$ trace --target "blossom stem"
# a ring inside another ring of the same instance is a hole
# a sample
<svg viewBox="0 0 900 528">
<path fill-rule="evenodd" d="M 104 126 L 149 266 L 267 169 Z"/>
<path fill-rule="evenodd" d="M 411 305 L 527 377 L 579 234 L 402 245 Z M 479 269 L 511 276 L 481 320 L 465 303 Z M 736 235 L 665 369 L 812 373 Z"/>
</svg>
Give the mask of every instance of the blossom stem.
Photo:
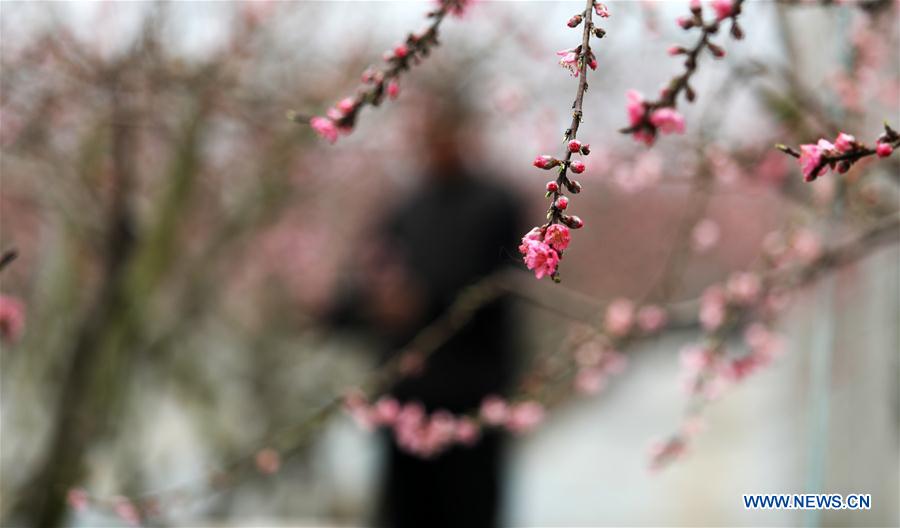
<svg viewBox="0 0 900 528">
<path fill-rule="evenodd" d="M 694 11 L 692 26 L 686 27 L 700 27 L 701 35 L 693 47 L 682 52 L 686 57 L 684 62 L 685 72 L 671 79 L 657 100 L 644 102 L 644 116 L 639 122 L 619 130 L 622 134 L 632 134 L 646 128 L 655 133 L 655 127 L 651 124 L 650 117 L 653 111 L 663 108 L 676 108 L 678 96 L 685 91 L 688 101 L 693 101 L 695 97 L 694 91 L 690 86 L 690 80 L 697 71 L 699 55 L 704 49 L 708 48 L 717 56 L 721 56 L 721 49 L 710 42 L 710 37 L 718 32 L 723 22 L 729 18 L 732 22 L 732 35 L 736 38 L 742 38 L 742 34 L 737 23 L 737 19 L 741 13 L 742 4 L 744 0 L 734 0 L 732 11 L 726 18 L 716 19 L 708 23 L 703 22 L 699 11 Z"/>
</svg>

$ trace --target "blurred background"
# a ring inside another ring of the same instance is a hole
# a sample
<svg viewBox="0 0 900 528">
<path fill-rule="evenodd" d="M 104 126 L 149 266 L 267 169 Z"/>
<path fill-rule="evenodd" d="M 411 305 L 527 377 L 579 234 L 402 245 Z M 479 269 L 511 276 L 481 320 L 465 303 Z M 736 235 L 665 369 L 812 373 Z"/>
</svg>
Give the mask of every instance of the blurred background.
<svg viewBox="0 0 900 528">
<path fill-rule="evenodd" d="M 461 18 L 444 21 L 435 53 L 401 79 L 398 99 L 363 111 L 353 133 L 331 145 L 284 117 L 288 109 L 314 116 L 357 88 L 360 72 L 425 22 L 431 3 L 418 2 L 3 2 L 0 6 L 0 249 L 19 253 L 0 275 L 1 294 L 20 303 L 25 326 L 2 342 L 0 384 L 0 514 L 4 526 L 36 526 L 45 495 L 62 500 L 58 521 L 70 526 L 117 526 L 129 519 L 121 498 L 140 496 L 141 524 L 157 526 L 367 526 L 376 506 L 385 442 L 329 405 L 348 388 L 363 386 L 378 360 L 370 338 L 321 324 L 380 220 L 422 186 L 434 150 L 432 109 L 451 99 L 467 112 L 459 146 L 466 169 L 488 176 L 523 204 L 521 233 L 544 220 L 546 174 L 530 166 L 537 154 L 558 154 L 577 83 L 556 62 L 555 51 L 574 46 L 581 32 L 564 26 L 582 2 L 478 2 Z M 570 206 L 584 221 L 562 263 L 562 284 L 533 280 L 514 252 L 503 255 L 512 268 L 521 345 L 515 348 L 521 373 L 556 352 L 583 321 L 602 321 L 604 305 L 614 298 L 643 298 L 653 282 L 668 276 L 658 303 L 689 301 L 733 272 L 757 265 L 768 233 L 803 228 L 829 246 L 897 215 L 900 174 L 897 155 L 805 184 L 795 161 L 771 148 L 774 143 L 803 144 L 844 131 L 872 144 L 885 122 L 900 125 L 900 30 L 897 2 L 747 2 L 741 19 L 745 40 L 716 37 L 728 52 L 722 61 L 703 56 L 694 85 L 699 99 L 678 105 L 688 124 L 684 136 L 668 136 L 650 150 L 616 131 L 627 124 L 624 94 L 630 87 L 652 95 L 682 67 L 665 49 L 696 39 L 673 21 L 688 12 L 687 2 L 609 2 L 606 38 L 593 44 L 600 68 L 591 74 L 580 138 L 592 146 L 582 191 Z M 700 336 L 697 324 L 681 324 L 627 349 L 629 367 L 599 394 L 555 403 L 540 428 L 511 440 L 505 463 L 501 523 L 510 526 L 837 526 L 897 526 L 900 521 L 900 279 L 896 227 L 886 241 L 792 293 L 794 301 L 776 326 L 786 340 L 786 355 L 709 406 L 704 429 L 685 456 L 661 472 L 648 472 L 647 445 L 680 426 L 687 398 L 679 374 L 679 349 Z M 864 511 L 745 511 L 742 493 L 871 493 L 872 509 Z M 276 439 L 290 446 L 273 466 L 260 463 L 258 454 Z M 87 508 L 71 497 L 72 489 L 87 491 Z M 255 472 L 235 468 L 248 457 L 257 461 Z"/>
</svg>

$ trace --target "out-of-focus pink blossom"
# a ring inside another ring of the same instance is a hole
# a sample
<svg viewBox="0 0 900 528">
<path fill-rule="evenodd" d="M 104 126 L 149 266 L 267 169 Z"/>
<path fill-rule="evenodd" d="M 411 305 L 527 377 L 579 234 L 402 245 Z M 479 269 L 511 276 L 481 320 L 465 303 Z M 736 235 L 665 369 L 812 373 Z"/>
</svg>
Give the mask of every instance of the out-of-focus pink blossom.
<svg viewBox="0 0 900 528">
<path fill-rule="evenodd" d="M 478 426 L 471 418 L 463 417 L 458 420 L 455 429 L 455 439 L 459 444 L 470 446 L 475 444 L 478 440 L 480 436 L 480 430 Z"/>
<path fill-rule="evenodd" d="M 664 309 L 655 305 L 645 305 L 638 310 L 637 317 L 638 325 L 644 333 L 653 333 L 658 331 L 664 327 L 667 321 L 667 315 Z"/>
<path fill-rule="evenodd" d="M 605 4 L 598 2 L 594 2 L 594 8 L 595 12 L 599 17 L 604 18 L 609 18 L 609 12 L 607 7 Z"/>
<path fill-rule="evenodd" d="M 659 108 L 650 114 L 650 122 L 662 132 L 666 134 L 676 133 L 680 134 L 685 132 L 685 122 L 683 116 L 673 108 Z"/>
<path fill-rule="evenodd" d="M 516 433 L 524 433 L 530 431 L 539 425 L 544 420 L 544 408 L 539 402 L 533 401 L 524 401 L 513 406 L 510 410 L 509 418 L 506 425 L 509 430 Z"/>
<path fill-rule="evenodd" d="M 409 53 L 409 48 L 404 44 L 398 44 L 393 50 L 393 57 L 400 59 L 405 58 Z"/>
<path fill-rule="evenodd" d="M 9 343 L 14 343 L 19 341 L 24 331 L 25 321 L 25 310 L 24 303 L 15 297 L 4 295 L 0 295 L 0 338 Z"/>
<path fill-rule="evenodd" d="M 629 333 L 634 322 L 634 303 L 628 299 L 624 298 L 617 298 L 610 303 L 606 309 L 604 321 L 604 327 L 609 334 L 616 337 L 623 337 Z"/>
<path fill-rule="evenodd" d="M 136 526 L 140 524 L 140 515 L 138 510 L 132 502 L 132 501 L 125 497 L 117 497 L 114 502 L 114 511 L 119 518 L 127 524 L 131 526 Z"/>
<path fill-rule="evenodd" d="M 560 210 L 565 210 L 568 206 L 569 201 L 567 197 L 563 196 L 559 196 L 554 203 L 555 207 Z"/>
<path fill-rule="evenodd" d="M 271 448 L 264 448 L 257 452 L 254 459 L 257 470 L 262 474 L 269 475 L 276 473 L 280 470 L 281 464 L 281 458 L 279 453 L 275 450 Z"/>
<path fill-rule="evenodd" d="M 878 142 L 876 148 L 876 152 L 877 156 L 882 158 L 887 157 L 891 155 L 893 151 L 893 147 L 889 143 L 883 142 Z"/>
<path fill-rule="evenodd" d="M 570 242 L 570 233 L 569 228 L 561 224 L 552 224 L 547 229 L 544 236 L 544 242 L 550 245 L 554 249 L 558 251 L 562 251 L 566 249 Z"/>
<path fill-rule="evenodd" d="M 86 491 L 81 488 L 72 488 L 68 490 L 66 498 L 68 506 L 75 511 L 82 512 L 86 510 L 89 504 L 89 497 Z"/>
<path fill-rule="evenodd" d="M 595 368 L 584 368 L 579 370 L 574 379 L 574 386 L 577 391 L 583 394 L 591 395 L 599 392 L 605 387 L 606 381 L 606 376 L 603 370 Z"/>
<path fill-rule="evenodd" d="M 719 285 L 714 285 L 707 288 L 704 292 L 701 298 L 701 304 L 699 314 L 699 319 L 704 329 L 710 331 L 717 329 L 724 321 L 726 312 L 725 305 L 726 300 L 724 291 Z"/>
<path fill-rule="evenodd" d="M 732 274 L 727 283 L 727 290 L 730 299 L 740 304 L 750 304 L 756 301 L 761 291 L 762 284 L 760 278 L 757 274 L 750 272 L 740 272 Z"/>
<path fill-rule="evenodd" d="M 713 353 L 704 346 L 696 344 L 690 344 L 683 347 L 679 352 L 680 360 L 683 369 L 690 375 L 694 375 L 711 366 L 714 360 Z"/>
<path fill-rule="evenodd" d="M 692 231 L 692 245 L 695 251 L 702 252 L 711 248 L 719 241 L 720 231 L 718 224 L 714 221 L 708 218 L 704 218 L 695 225 Z"/>
<path fill-rule="evenodd" d="M 335 143 L 338 137 L 338 130 L 336 124 L 330 119 L 325 117 L 315 116 L 310 121 L 310 125 L 317 134 L 331 143 Z"/>
<path fill-rule="evenodd" d="M 712 6 L 716 14 L 717 20 L 722 20 L 732 15 L 734 9 L 733 0 L 713 0 Z"/>
<path fill-rule="evenodd" d="M 638 126 L 643 120 L 645 111 L 644 98 L 641 93 L 635 90 L 627 90 L 626 95 L 627 101 L 626 108 L 628 115 L 630 126 Z"/>
<path fill-rule="evenodd" d="M 578 160 L 574 160 L 570 162 L 569 168 L 572 172 L 578 174 L 583 173 L 586 167 L 584 163 Z"/>
<path fill-rule="evenodd" d="M 372 417 L 374 421 L 377 425 L 393 425 L 399 416 L 401 408 L 400 404 L 396 399 L 389 396 L 383 396 L 377 400 L 373 408 Z"/>
<path fill-rule="evenodd" d="M 392 79 L 387 86 L 387 93 L 390 99 L 396 99 L 399 95 L 400 90 L 399 83 L 396 79 Z"/>
<path fill-rule="evenodd" d="M 612 349 L 606 349 L 600 359 L 599 367 L 605 372 L 610 375 L 618 375 L 624 372 L 628 363 L 627 357 L 622 353 Z"/>
<path fill-rule="evenodd" d="M 650 461 L 649 466 L 650 471 L 657 471 L 670 462 L 684 455 L 686 451 L 686 445 L 681 438 L 675 437 L 665 441 L 656 441 L 648 448 Z"/>
<path fill-rule="evenodd" d="M 810 263 L 819 257 L 822 251 L 821 240 L 817 233 L 807 228 L 803 228 L 797 230 L 793 235 L 791 241 L 791 247 L 794 253 L 799 260 L 805 263 Z"/>
<path fill-rule="evenodd" d="M 509 416 L 509 407 L 504 399 L 496 396 L 487 396 L 482 402 L 480 410 L 480 415 L 483 421 L 488 425 L 499 426 L 505 424 Z"/>
</svg>

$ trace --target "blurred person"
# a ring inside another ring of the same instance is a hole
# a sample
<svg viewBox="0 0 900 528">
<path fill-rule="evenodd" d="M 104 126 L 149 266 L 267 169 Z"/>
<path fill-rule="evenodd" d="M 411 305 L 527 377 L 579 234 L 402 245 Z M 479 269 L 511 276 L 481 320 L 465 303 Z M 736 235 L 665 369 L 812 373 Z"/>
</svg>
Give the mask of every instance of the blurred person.
<svg viewBox="0 0 900 528">
<path fill-rule="evenodd" d="M 356 278 L 350 279 L 330 317 L 333 323 L 359 327 L 375 338 L 383 351 L 382 360 L 387 360 L 432 321 L 444 314 L 464 288 L 518 261 L 516 246 L 522 231 L 519 202 L 510 191 L 481 172 L 466 167 L 467 150 L 464 137 L 472 122 L 464 104 L 449 96 L 430 101 L 422 137 L 425 166 L 419 186 L 386 215 L 370 238 L 371 244 L 354 264 Z M 474 446 L 455 446 L 428 459 L 405 452 L 390 435 L 376 522 L 381 527 L 497 527 L 500 508 L 504 438 L 498 433 L 485 431 Z M 402 403 L 419 401 L 429 413 L 443 409 L 458 415 L 478 409 L 484 396 L 504 393 L 512 378 L 518 330 L 508 297 L 504 296 L 481 307 L 469 322 L 432 353 L 415 373 L 394 382 L 387 392 Z"/>
</svg>

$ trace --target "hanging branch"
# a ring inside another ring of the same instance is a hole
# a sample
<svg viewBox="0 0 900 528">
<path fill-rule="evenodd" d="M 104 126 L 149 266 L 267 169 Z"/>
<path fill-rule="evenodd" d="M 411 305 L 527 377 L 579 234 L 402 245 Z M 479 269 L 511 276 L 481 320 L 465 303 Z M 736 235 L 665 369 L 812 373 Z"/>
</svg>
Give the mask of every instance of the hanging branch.
<svg viewBox="0 0 900 528">
<path fill-rule="evenodd" d="M 534 228 L 523 237 L 519 250 L 528 269 L 533 270 L 537 279 L 549 276 L 555 283 L 560 281 L 557 265 L 570 241 L 569 228 L 580 229 L 584 222 L 577 216 L 565 214 L 569 204 L 569 198 L 563 195 L 563 187 L 573 194 L 579 193 L 582 188 L 580 182 L 570 179 L 567 173 L 581 174 L 587 168 L 582 161 L 572 159 L 574 153 L 586 156 L 590 153 L 589 145 L 581 143 L 577 138 L 578 129 L 583 118 L 583 99 L 588 86 L 586 76 L 587 68 L 596 69 L 597 61 L 590 47 L 591 34 L 601 39 L 606 32 L 592 23 L 592 16 L 595 12 L 601 19 L 610 16 L 605 5 L 591 0 L 587 0 L 585 10 L 569 19 L 567 26 L 574 28 L 584 22 L 581 44 L 574 48 L 560 51 L 560 64 L 579 78 L 570 127 L 562 134 L 565 145 L 562 160 L 546 154 L 539 156 L 532 162 L 535 167 L 547 170 L 556 168 L 558 172 L 557 178 L 546 183 L 546 195 L 550 200 L 546 224 Z"/>
<path fill-rule="evenodd" d="M 710 41 L 711 36 L 717 34 L 724 20 L 731 20 L 731 35 L 736 39 L 743 39 L 743 32 L 737 21 L 742 9 L 743 0 L 715 0 L 712 5 L 716 15 L 716 19 L 705 24 L 702 14 L 702 7 L 699 0 L 692 0 L 690 6 L 691 16 L 678 18 L 677 22 L 682 29 L 689 30 L 695 27 L 701 29 L 701 36 L 690 50 L 675 44 L 668 49 L 671 56 L 685 55 L 685 70 L 681 75 L 674 77 L 660 93 L 659 99 L 652 101 L 645 101 L 642 95 L 633 89 L 627 92 L 627 109 L 630 121 L 629 126 L 619 131 L 624 134 L 632 134 L 635 139 L 649 146 L 653 144 L 659 131 L 665 134 L 685 132 L 685 124 L 682 115 L 676 111 L 678 97 L 683 91 L 689 102 L 693 102 L 697 96 L 690 84 L 690 80 L 697 70 L 700 53 L 706 48 L 716 59 L 724 57 L 725 53 L 724 49 Z"/>
<path fill-rule="evenodd" d="M 417 65 L 430 54 L 433 48 L 439 45 L 438 30 L 445 17 L 449 14 L 460 17 L 471 4 L 473 0 L 439 0 L 439 8 L 426 14 L 433 21 L 422 33 L 409 33 L 404 42 L 385 52 L 384 57 L 386 65 L 380 68 L 370 67 L 362 75 L 362 85 L 358 88 L 355 96 L 344 98 L 326 112 L 326 116 L 305 116 L 293 110 L 288 111 L 287 117 L 295 122 L 309 124 L 318 135 L 332 143 L 342 134 L 351 133 L 361 110 L 365 105 L 378 106 L 384 101 L 385 96 L 394 99 L 399 95 L 399 79 L 402 73 Z"/>
<path fill-rule="evenodd" d="M 821 137 L 816 144 L 805 144 L 800 146 L 800 151 L 782 144 L 775 145 L 777 149 L 798 159 L 805 181 L 809 182 L 814 180 L 829 170 L 833 170 L 841 174 L 846 173 L 857 161 L 876 154 L 879 158 L 889 157 L 895 148 L 900 147 L 900 135 L 885 122 L 884 126 L 885 132 L 876 140 L 874 148 L 857 141 L 854 136 L 840 132 L 833 144 Z"/>
</svg>

